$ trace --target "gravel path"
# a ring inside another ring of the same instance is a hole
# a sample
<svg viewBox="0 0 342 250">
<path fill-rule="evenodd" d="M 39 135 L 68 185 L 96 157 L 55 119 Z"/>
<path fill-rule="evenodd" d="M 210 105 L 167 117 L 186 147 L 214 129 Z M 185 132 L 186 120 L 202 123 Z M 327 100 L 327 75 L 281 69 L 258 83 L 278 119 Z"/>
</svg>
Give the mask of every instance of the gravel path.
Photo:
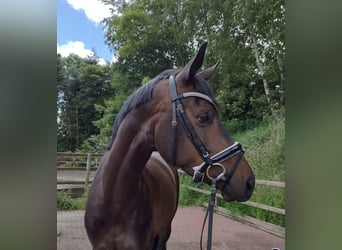
<svg viewBox="0 0 342 250">
<path fill-rule="evenodd" d="M 226 250 L 230 249 L 239 250 L 272 250 L 273 248 L 283 250 L 285 249 L 285 240 L 263 231 L 230 219 L 218 214 L 214 214 L 213 235 L 213 241 L 212 250 Z M 191 250 L 199 250 L 200 233 L 205 213 L 204 208 L 196 207 L 183 207 L 178 209 L 172 225 L 172 233 L 168 243 L 168 250 L 178 250 L 182 249 Z M 57 211 L 57 250 L 64 250 L 91 249 L 91 246 L 87 238 L 83 223 L 84 211 Z M 205 230 L 204 235 L 203 248 L 206 249 L 206 239 L 207 231 Z"/>
</svg>

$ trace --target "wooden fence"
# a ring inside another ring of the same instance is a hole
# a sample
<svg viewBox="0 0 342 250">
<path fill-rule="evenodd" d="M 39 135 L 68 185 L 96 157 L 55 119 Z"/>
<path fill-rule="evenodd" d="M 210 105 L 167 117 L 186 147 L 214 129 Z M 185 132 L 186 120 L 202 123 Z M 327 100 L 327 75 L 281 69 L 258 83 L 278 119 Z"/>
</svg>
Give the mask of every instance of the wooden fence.
<svg viewBox="0 0 342 250">
<path fill-rule="evenodd" d="M 57 152 L 57 190 L 75 189 L 78 194 L 83 193 L 87 186 L 92 182 L 95 172 L 103 154 L 86 153 L 73 153 Z M 281 237 L 285 238 L 285 228 L 263 221 L 254 218 L 249 216 L 236 214 L 218 205 L 223 198 L 221 194 L 217 194 L 216 198 L 215 207 L 216 212 L 235 219 L 244 223 L 249 224 L 268 232 Z M 241 202 L 241 204 L 283 215 L 285 216 L 285 209 L 275 207 L 251 201 Z M 280 182 L 264 180 L 256 180 L 256 185 L 260 185 L 278 188 L 285 189 L 285 182 Z M 186 188 L 195 192 L 201 193 L 209 196 L 211 191 L 205 190 L 187 185 Z M 181 170 L 177 170 L 181 174 L 186 174 Z M 207 206 L 207 202 L 202 205 Z"/>
<path fill-rule="evenodd" d="M 81 153 L 59 152 L 57 154 L 57 190 L 76 190 L 76 195 L 83 193 L 87 186 L 91 183 L 98 165 L 103 155 L 104 154 L 87 153 L 89 154 Z"/>
<path fill-rule="evenodd" d="M 215 211 L 218 213 L 236 220 L 253 226 L 275 235 L 280 237 L 285 238 L 285 228 L 268 222 L 262 221 L 253 217 L 245 215 L 240 215 L 232 212 L 220 206 L 221 201 L 225 202 L 221 194 L 216 194 L 215 207 Z M 239 204 L 243 204 L 249 206 L 279 214 L 285 216 L 285 209 L 275 207 L 251 201 L 247 201 L 243 202 L 239 202 Z M 281 182 L 262 180 L 256 180 L 256 185 L 261 185 L 265 186 L 270 187 L 285 189 L 285 183 Z M 203 194 L 210 196 L 210 191 L 186 185 L 185 187 L 190 190 Z M 181 170 L 177 170 L 181 174 L 186 174 Z M 203 206 L 207 207 L 209 203 L 203 203 Z"/>
</svg>

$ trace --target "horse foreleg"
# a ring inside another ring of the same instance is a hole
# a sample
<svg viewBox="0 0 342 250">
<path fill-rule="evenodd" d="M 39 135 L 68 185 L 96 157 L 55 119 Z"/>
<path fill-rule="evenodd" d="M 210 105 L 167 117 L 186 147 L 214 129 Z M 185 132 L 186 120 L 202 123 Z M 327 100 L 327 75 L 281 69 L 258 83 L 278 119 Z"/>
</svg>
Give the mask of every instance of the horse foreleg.
<svg viewBox="0 0 342 250">
<path fill-rule="evenodd" d="M 164 231 L 159 234 L 158 238 L 158 242 L 156 250 L 167 250 L 166 245 L 171 233 L 171 223 Z"/>
</svg>

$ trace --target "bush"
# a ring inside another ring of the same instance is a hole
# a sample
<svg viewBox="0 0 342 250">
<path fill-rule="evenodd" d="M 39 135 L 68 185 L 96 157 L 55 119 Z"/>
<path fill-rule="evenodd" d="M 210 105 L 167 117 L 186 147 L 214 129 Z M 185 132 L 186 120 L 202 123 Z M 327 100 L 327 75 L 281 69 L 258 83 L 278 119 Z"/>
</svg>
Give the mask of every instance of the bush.
<svg viewBox="0 0 342 250">
<path fill-rule="evenodd" d="M 70 192 L 71 191 L 58 191 L 57 194 L 57 209 L 62 210 L 81 210 L 85 209 L 87 199 L 88 195 L 88 190 L 80 197 L 76 198 L 72 198 Z"/>
<path fill-rule="evenodd" d="M 72 199 L 70 195 L 70 192 L 66 191 L 58 191 L 57 194 L 57 209 L 66 210 L 74 209 L 74 204 Z"/>
<path fill-rule="evenodd" d="M 235 140 L 240 141 L 246 152 L 245 156 L 252 167 L 256 177 L 259 179 L 264 179 L 278 181 L 285 181 L 285 119 L 282 115 L 274 119 L 269 119 L 264 122 L 264 124 L 237 137 Z"/>
<path fill-rule="evenodd" d="M 204 202 L 208 202 L 209 196 L 196 192 L 192 191 L 185 186 L 190 186 L 198 188 L 205 189 L 206 184 L 195 183 L 193 182 L 192 177 L 187 175 L 188 174 L 181 174 L 179 175 L 180 183 L 179 204 L 181 206 L 202 206 L 203 201 Z"/>
<path fill-rule="evenodd" d="M 280 112 L 276 118 L 269 118 L 264 120 L 263 124 L 252 130 L 247 131 L 236 136 L 234 139 L 242 144 L 246 152 L 245 156 L 252 168 L 256 179 L 270 180 L 284 182 L 285 180 L 285 119 L 284 114 Z M 257 185 L 251 199 L 251 201 L 280 208 L 285 208 L 285 190 L 279 188 Z M 236 212 L 246 214 L 271 223 L 282 226 L 285 226 L 285 216 L 260 209 L 246 206 L 246 205 L 235 203 L 225 204 L 226 208 Z"/>
</svg>

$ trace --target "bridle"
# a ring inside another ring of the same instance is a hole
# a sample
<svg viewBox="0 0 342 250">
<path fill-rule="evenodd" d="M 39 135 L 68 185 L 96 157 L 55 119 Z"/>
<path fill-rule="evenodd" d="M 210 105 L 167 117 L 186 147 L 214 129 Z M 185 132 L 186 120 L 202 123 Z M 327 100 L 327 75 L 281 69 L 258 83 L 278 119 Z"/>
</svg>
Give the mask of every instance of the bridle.
<svg viewBox="0 0 342 250">
<path fill-rule="evenodd" d="M 209 216 L 207 245 L 207 250 L 211 250 L 212 240 L 213 210 L 215 204 L 216 188 L 216 181 L 222 179 L 223 179 L 224 183 L 222 188 L 222 192 L 229 183 L 235 172 L 244 153 L 241 144 L 237 142 L 212 156 L 210 156 L 207 149 L 204 144 L 198 136 L 196 132 L 188 118 L 180 101 L 182 99 L 190 97 L 195 97 L 203 99 L 211 103 L 217 113 L 218 113 L 217 107 L 214 101 L 208 96 L 198 92 L 187 92 L 178 95 L 174 76 L 172 74 L 169 78 L 169 87 L 172 105 L 172 129 L 173 133 L 172 152 L 172 163 L 175 167 L 177 156 L 176 154 L 177 122 L 178 117 L 184 131 L 194 147 L 202 158 L 203 162 L 201 165 L 193 167 L 194 172 L 193 177 L 193 182 L 203 182 L 205 170 L 208 178 L 211 179 L 211 193 L 207 211 L 204 219 L 200 241 L 200 249 L 202 250 L 202 237 L 205 224 L 208 216 Z M 238 155 L 229 173 L 226 175 L 226 169 L 221 162 L 237 154 Z M 212 166 L 217 166 L 221 167 L 222 171 L 218 176 L 210 176 L 209 171 Z"/>
<path fill-rule="evenodd" d="M 193 182 L 202 182 L 204 178 L 204 173 L 206 170 L 208 178 L 213 179 L 209 174 L 210 167 L 217 166 L 222 167 L 222 172 L 217 176 L 215 176 L 217 180 L 222 179 L 224 180 L 224 184 L 222 190 L 228 185 L 237 168 L 244 153 L 241 144 L 237 142 L 214 155 L 210 156 L 204 144 L 198 136 L 196 132 L 188 118 L 180 101 L 182 99 L 190 97 L 195 97 L 203 99 L 209 102 L 214 107 L 217 113 L 217 106 L 213 100 L 208 96 L 198 92 L 187 92 L 178 95 L 175 82 L 175 78 L 172 74 L 169 78 L 169 87 L 172 105 L 172 122 L 173 140 L 172 153 L 173 165 L 176 165 L 176 144 L 177 118 L 190 141 L 201 157 L 203 161 L 201 165 L 193 167 L 194 172 L 193 177 Z M 237 154 L 238 155 L 229 173 L 227 175 L 225 169 L 221 162 Z"/>
</svg>

